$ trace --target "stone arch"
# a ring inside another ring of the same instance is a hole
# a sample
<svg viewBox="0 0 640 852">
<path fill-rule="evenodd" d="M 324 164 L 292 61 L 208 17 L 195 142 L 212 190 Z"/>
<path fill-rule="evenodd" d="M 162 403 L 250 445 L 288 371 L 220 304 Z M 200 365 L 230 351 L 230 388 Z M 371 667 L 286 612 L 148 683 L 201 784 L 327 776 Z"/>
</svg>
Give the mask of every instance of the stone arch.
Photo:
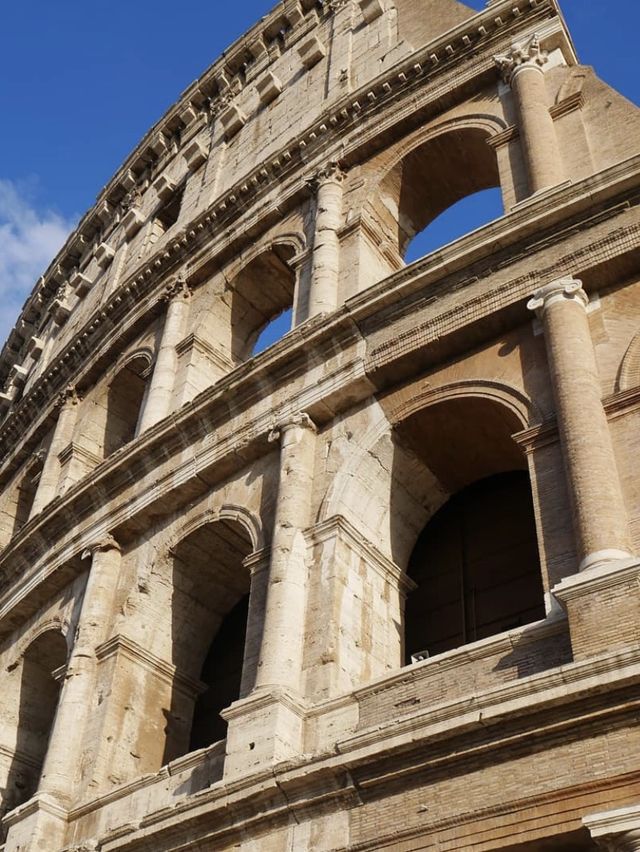
<svg viewBox="0 0 640 852">
<path fill-rule="evenodd" d="M 59 632 L 65 639 L 70 653 L 72 636 L 70 632 L 70 625 L 69 621 L 58 616 L 52 616 L 38 623 L 34 628 L 30 630 L 16 642 L 12 649 L 12 661 L 8 667 L 12 668 L 17 665 L 24 655 L 29 646 L 42 635 L 49 632 Z"/>
<path fill-rule="evenodd" d="M 372 221 L 377 221 L 399 256 L 403 258 L 410 240 L 446 209 L 466 196 L 494 187 L 500 187 L 501 183 L 497 157 L 487 142 L 489 138 L 504 128 L 504 123 L 485 115 L 453 118 L 418 132 L 395 148 L 383 174 L 378 176 L 375 191 L 370 193 L 369 210 Z"/>
<path fill-rule="evenodd" d="M 207 371 L 217 379 L 251 357 L 255 343 L 262 330 L 274 319 L 295 306 L 298 288 L 297 264 L 293 261 L 306 250 L 305 236 L 295 231 L 274 234 L 247 249 L 225 267 L 210 288 L 206 286 L 195 292 L 193 309 L 197 317 L 193 326 L 193 333 L 204 346 L 208 353 Z"/>
<path fill-rule="evenodd" d="M 104 416 L 103 439 L 103 453 L 106 458 L 128 443 L 136 436 L 146 392 L 148 379 L 153 361 L 151 351 L 145 347 L 126 354 L 117 363 L 107 387 L 103 394 Z"/>
<path fill-rule="evenodd" d="M 494 188 L 503 188 L 508 184 L 495 150 L 486 142 L 506 129 L 504 119 L 486 113 L 457 115 L 416 130 L 365 166 L 366 184 L 358 194 L 360 209 L 351 211 L 357 223 L 345 238 L 345 248 L 358 257 L 357 272 L 350 271 L 350 278 L 356 277 L 355 289 L 362 290 L 404 266 L 406 251 L 411 241 L 442 213 L 460 200 L 483 190 Z M 345 281 L 345 293 L 354 290 L 354 284 Z"/>
<path fill-rule="evenodd" d="M 13 729 L 13 753 L 12 760 L 2 784 L 4 792 L 0 816 L 30 799 L 37 789 L 55 717 L 61 685 L 62 670 L 69 657 L 68 637 L 64 635 L 62 622 L 57 619 L 50 619 L 41 624 L 20 642 L 15 664 L 19 669 L 20 686 L 16 692 L 16 708 L 3 719 L 6 726 Z"/>
<path fill-rule="evenodd" d="M 241 252 L 225 268 L 225 279 L 230 281 L 237 277 L 243 270 L 260 256 L 272 250 L 279 245 L 290 247 L 295 256 L 304 252 L 307 247 L 307 238 L 302 232 L 294 231 L 288 231 L 274 234 L 264 241 L 260 241 Z"/>
<path fill-rule="evenodd" d="M 167 548 L 170 554 L 181 541 L 201 527 L 219 520 L 230 520 L 235 521 L 243 526 L 250 538 L 254 552 L 260 550 L 265 546 L 263 526 L 259 518 L 240 504 L 225 503 L 219 507 L 207 509 L 185 523 L 172 536 Z"/>
<path fill-rule="evenodd" d="M 411 153 L 426 143 L 444 134 L 454 131 L 474 130 L 483 132 L 488 139 L 505 131 L 508 126 L 506 121 L 500 116 L 487 113 L 471 113 L 449 118 L 434 124 L 423 125 L 390 148 L 382 162 L 381 168 L 377 169 L 368 184 L 378 184 L 388 173 Z"/>
<path fill-rule="evenodd" d="M 471 379 L 451 382 L 441 386 L 423 388 L 406 399 L 400 400 L 396 407 L 392 409 L 390 417 L 392 423 L 397 423 L 424 407 L 448 400 L 472 397 L 491 399 L 509 409 L 520 420 L 523 430 L 543 420 L 542 412 L 533 400 L 520 390 L 510 385 L 492 380 Z"/>
<path fill-rule="evenodd" d="M 201 512 L 179 528 L 171 538 L 167 551 L 171 590 L 171 663 L 175 668 L 176 680 L 167 715 L 166 740 L 163 762 L 222 740 L 226 734 L 226 724 L 220 712 L 250 690 L 255 676 L 261 635 L 261 623 L 251 611 L 252 576 L 246 560 L 264 546 L 262 525 L 255 515 L 241 506 L 227 503 L 219 507 Z M 183 687 L 193 683 L 191 692 Z"/>
<path fill-rule="evenodd" d="M 640 384 L 640 332 L 637 332 L 632 339 L 625 353 L 620 366 L 617 379 L 617 390 L 624 391 L 636 387 Z"/>
<path fill-rule="evenodd" d="M 418 463 L 410 449 L 397 440 L 397 426 L 420 411 L 450 401 L 469 399 L 483 399 L 501 406 L 510 413 L 519 431 L 541 421 L 544 417 L 538 407 L 524 392 L 507 384 L 488 379 L 471 379 L 446 383 L 438 387 L 410 386 L 382 401 L 375 420 L 363 434 L 356 449 L 352 450 L 347 464 L 342 467 L 327 491 L 319 513 L 319 520 L 323 521 L 335 515 L 346 515 L 357 527 L 370 521 L 368 529 L 363 530 L 386 555 L 403 567 L 408 556 L 407 546 L 401 546 L 391 533 L 388 509 L 393 498 L 402 499 L 404 528 L 402 537 L 414 535 L 450 496 L 439 484 L 433 474 Z M 390 474 L 384 493 L 371 487 L 371 481 L 380 481 L 380 466 Z M 404 484 L 413 481 L 415 494 L 408 493 Z M 391 467 L 394 462 L 396 479 L 394 484 Z M 350 507 L 357 507 L 357 511 L 351 511 Z"/>
</svg>

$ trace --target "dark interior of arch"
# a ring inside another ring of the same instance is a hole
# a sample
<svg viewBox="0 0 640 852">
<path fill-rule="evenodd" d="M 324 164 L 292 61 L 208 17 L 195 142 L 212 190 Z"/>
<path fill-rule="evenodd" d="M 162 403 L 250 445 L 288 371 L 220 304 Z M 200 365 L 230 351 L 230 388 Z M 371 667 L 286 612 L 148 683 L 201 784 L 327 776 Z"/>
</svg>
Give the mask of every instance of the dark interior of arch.
<svg viewBox="0 0 640 852">
<path fill-rule="evenodd" d="M 54 679 L 53 673 L 65 664 L 67 657 L 67 647 L 65 639 L 59 631 L 51 630 L 42 634 L 33 641 L 23 656 L 15 756 L 9 771 L 6 790 L 2 802 L 2 814 L 27 801 L 36 791 L 45 757 L 57 706 L 60 688 L 59 680 Z"/>
<path fill-rule="evenodd" d="M 277 244 L 250 262 L 238 275 L 233 283 L 231 321 L 232 335 L 231 348 L 234 362 L 239 363 L 246 360 L 253 354 L 256 343 L 261 333 L 272 321 L 289 310 L 293 304 L 296 279 L 295 273 L 291 266 L 291 261 L 295 253 L 294 248 L 287 244 Z"/>
<path fill-rule="evenodd" d="M 15 516 L 12 534 L 15 535 L 28 521 L 35 501 L 39 479 L 43 465 L 42 461 L 38 461 L 34 464 L 31 464 L 25 472 L 18 488 Z"/>
<path fill-rule="evenodd" d="M 237 521 L 229 519 L 212 522 L 200 527 L 184 539 L 174 550 L 172 594 L 172 659 L 179 677 L 202 682 L 204 692 L 187 701 L 177 687 L 167 719 L 167 737 L 164 758 L 166 762 L 197 748 L 202 748 L 223 739 L 226 734 L 226 723 L 219 713 L 240 697 L 246 639 L 250 575 L 243 563 L 253 548 L 245 527 Z"/>
<path fill-rule="evenodd" d="M 463 198 L 500 186 L 499 175 L 495 153 L 487 143 L 488 133 L 480 128 L 466 128 L 443 133 L 413 150 L 386 175 L 379 186 L 376 212 L 391 233 L 400 255 L 404 257 L 411 241 L 442 213 Z"/>
<path fill-rule="evenodd" d="M 486 478 L 466 487 L 449 499 L 428 523 L 419 538 L 409 562 L 408 574 L 418 587 L 407 598 L 405 614 L 405 662 L 410 663 L 412 654 L 426 652 L 432 656 L 543 618 L 545 613 L 532 498 L 528 474 L 524 471 L 513 471 Z"/>
<path fill-rule="evenodd" d="M 107 457 L 132 440 L 135 436 L 145 391 L 146 381 L 145 376 L 150 363 L 146 357 L 141 356 L 133 359 L 124 366 L 114 377 L 110 385 L 107 396 L 107 410 L 104 445 L 104 456 Z"/>
</svg>

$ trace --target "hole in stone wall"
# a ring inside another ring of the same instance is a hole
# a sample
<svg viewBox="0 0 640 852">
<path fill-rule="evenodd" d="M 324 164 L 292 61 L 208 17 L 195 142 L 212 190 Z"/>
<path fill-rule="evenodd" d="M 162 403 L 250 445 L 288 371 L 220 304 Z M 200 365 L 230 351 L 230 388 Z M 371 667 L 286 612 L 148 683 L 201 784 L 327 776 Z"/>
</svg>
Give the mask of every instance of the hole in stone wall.
<svg viewBox="0 0 640 852">
<path fill-rule="evenodd" d="M 232 520 L 221 520 L 201 526 L 181 541 L 173 551 L 172 612 L 172 661 L 176 668 L 178 678 L 200 683 L 204 691 L 187 697 L 176 683 L 167 717 L 169 721 L 163 762 L 167 762 L 190 751 L 208 746 L 224 738 L 226 734 L 226 721 L 218 714 L 240 697 L 243 677 L 247 677 L 245 658 L 250 577 L 243 563 L 253 548 L 244 525 Z"/>
</svg>

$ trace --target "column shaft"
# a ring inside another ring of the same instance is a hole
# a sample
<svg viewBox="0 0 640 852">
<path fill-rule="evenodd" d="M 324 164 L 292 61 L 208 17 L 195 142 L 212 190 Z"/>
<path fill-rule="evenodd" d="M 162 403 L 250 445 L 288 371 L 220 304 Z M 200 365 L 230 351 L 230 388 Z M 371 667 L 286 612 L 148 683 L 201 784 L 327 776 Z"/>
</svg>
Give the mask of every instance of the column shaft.
<svg viewBox="0 0 640 852">
<path fill-rule="evenodd" d="M 72 440 L 75 427 L 80 399 L 73 388 L 69 388 L 60 398 L 61 405 L 52 440 L 47 452 L 31 512 L 29 517 L 34 517 L 38 514 L 53 500 L 57 493 L 61 474 L 61 467 L 59 455 L 69 444 Z"/>
<path fill-rule="evenodd" d="M 562 164 L 554 123 L 549 110 L 544 75 L 541 68 L 531 65 L 522 65 L 512 75 L 512 85 L 518 108 L 521 142 L 528 171 L 530 193 L 533 194 L 541 190 L 555 186 L 564 180 Z"/>
<path fill-rule="evenodd" d="M 343 196 L 342 183 L 344 176 L 336 164 L 332 164 L 318 176 L 317 183 L 316 217 L 313 250 L 312 273 L 308 313 L 309 317 L 325 312 L 333 311 L 337 307 L 340 254 L 340 244 L 338 232 L 342 222 L 342 202 Z"/>
<path fill-rule="evenodd" d="M 189 309 L 190 291 L 182 280 L 168 288 L 165 298 L 168 303 L 164 325 L 151 380 L 140 422 L 138 433 L 143 433 L 171 413 L 175 380 L 178 367 L 178 355 L 175 347 L 183 338 Z"/>
<path fill-rule="evenodd" d="M 94 711 L 97 674 L 96 648 L 106 640 L 115 609 L 115 602 L 121 559 L 119 546 L 111 536 L 92 548 L 92 560 L 81 609 L 75 641 L 65 675 L 39 787 L 39 792 L 48 793 L 63 801 L 72 801 L 81 777 L 83 742 L 90 714 Z"/>
<path fill-rule="evenodd" d="M 528 174 L 529 192 L 532 194 L 557 185 L 564 181 L 564 170 L 553 119 L 550 113 L 543 68 L 548 61 L 548 54 L 540 48 L 539 37 L 535 35 L 524 44 L 514 44 L 507 54 L 494 58 L 507 84 L 511 86 L 517 107 L 521 143 Z"/>
<path fill-rule="evenodd" d="M 551 377 L 557 412 L 558 426 L 568 479 L 578 551 L 582 569 L 613 559 L 629 557 L 630 553 L 630 539 L 627 519 L 608 422 L 602 403 L 601 388 L 594 347 L 590 332 L 587 311 L 588 299 L 578 280 L 562 279 L 543 288 L 534 295 L 528 307 L 537 311 L 544 328 Z"/>
<path fill-rule="evenodd" d="M 303 649 L 307 570 L 306 559 L 306 542 L 303 531 L 309 525 L 310 505 L 314 460 L 315 428 L 307 415 L 300 415 L 279 427 L 272 435 L 281 439 L 280 475 L 272 543 L 268 585 L 261 647 L 256 680 L 256 688 L 281 687 L 299 692 Z"/>
</svg>

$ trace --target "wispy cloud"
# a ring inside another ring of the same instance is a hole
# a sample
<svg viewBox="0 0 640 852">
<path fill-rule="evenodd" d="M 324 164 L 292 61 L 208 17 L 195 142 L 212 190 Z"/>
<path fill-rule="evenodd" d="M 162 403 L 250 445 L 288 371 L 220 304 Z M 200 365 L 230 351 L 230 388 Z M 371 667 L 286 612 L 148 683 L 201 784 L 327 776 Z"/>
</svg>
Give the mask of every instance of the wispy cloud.
<svg viewBox="0 0 640 852">
<path fill-rule="evenodd" d="M 59 250 L 75 223 L 48 209 L 37 209 L 37 183 L 33 180 L 16 182 L 0 178 L 0 349 L 3 344 L 37 278 L 42 274 Z"/>
</svg>

